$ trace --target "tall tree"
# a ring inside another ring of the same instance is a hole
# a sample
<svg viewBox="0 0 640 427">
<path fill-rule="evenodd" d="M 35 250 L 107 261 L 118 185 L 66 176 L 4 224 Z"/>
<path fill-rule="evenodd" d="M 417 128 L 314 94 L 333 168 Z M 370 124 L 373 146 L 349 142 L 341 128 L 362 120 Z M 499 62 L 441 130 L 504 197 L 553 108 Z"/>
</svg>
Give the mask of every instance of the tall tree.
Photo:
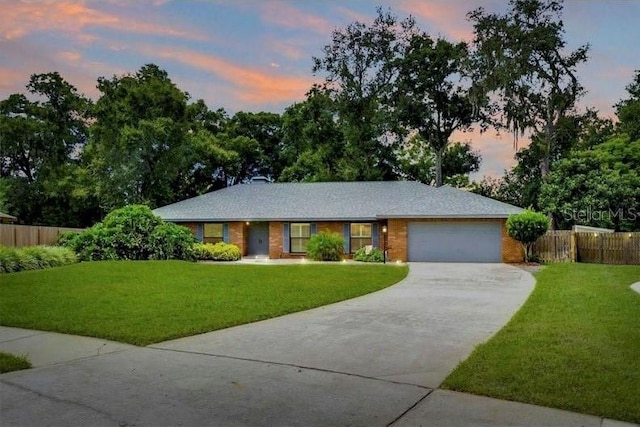
<svg viewBox="0 0 640 427">
<path fill-rule="evenodd" d="M 630 96 L 616 104 L 616 112 L 619 120 L 618 127 L 621 132 L 628 134 L 631 140 L 640 139 L 640 70 L 636 70 L 633 80 L 626 88 L 626 89 Z"/>
<path fill-rule="evenodd" d="M 396 63 L 399 70 L 394 93 L 394 106 L 399 122 L 420 135 L 418 141 L 426 143 L 435 155 L 435 186 L 443 185 L 443 157 L 453 132 L 457 130 L 467 130 L 479 117 L 477 105 L 481 104 L 470 91 L 470 82 L 465 84 L 465 70 L 468 60 L 468 48 L 466 42 L 453 43 L 441 38 L 434 41 L 427 33 L 415 33 L 411 37 L 401 57 Z"/>
<path fill-rule="evenodd" d="M 377 17 L 371 25 L 355 22 L 342 29 L 333 31 L 331 43 L 323 48 L 324 57 L 314 58 L 313 73 L 322 73 L 326 76 L 323 88 L 335 103 L 338 123 L 344 138 L 343 142 L 345 155 L 351 161 L 343 172 L 343 180 L 372 180 L 389 179 L 395 177 L 392 140 L 386 138 L 393 127 L 388 105 L 388 99 L 397 74 L 394 62 L 404 51 L 404 47 L 415 27 L 414 21 L 410 18 L 400 21 L 390 12 L 379 8 Z"/>
<path fill-rule="evenodd" d="M 556 163 L 542 186 L 539 205 L 548 213 L 552 215 L 561 228 L 568 228 L 575 224 L 579 224 L 610 228 L 620 231 L 640 231 L 640 175 L 637 168 L 640 163 L 640 139 L 633 141 L 625 134 L 613 138 L 590 149 L 574 151 L 571 156 Z"/>
<path fill-rule="evenodd" d="M 278 181 L 330 181 L 345 180 L 344 171 L 348 163 L 345 157 L 344 136 L 342 130 L 336 120 L 337 112 L 336 104 L 326 92 L 320 88 L 314 87 L 309 92 L 305 101 L 293 105 L 286 109 L 282 117 L 282 146 L 281 157 L 284 167 Z"/>
<path fill-rule="evenodd" d="M 227 123 L 224 132 L 231 138 L 245 137 L 238 141 L 239 147 L 236 151 L 241 152 L 242 163 L 235 182 L 239 182 L 256 175 L 263 175 L 277 181 L 283 167 L 280 157 L 281 147 L 281 136 L 282 118 L 279 114 L 265 112 L 253 113 L 241 111 L 235 114 Z M 235 149 L 234 144 L 228 148 Z"/>
<path fill-rule="evenodd" d="M 588 45 L 579 46 L 576 50 L 567 52 L 563 23 L 561 19 L 563 4 L 561 0 L 510 0 L 509 9 L 504 15 L 488 13 L 481 7 L 467 14 L 475 28 L 475 80 L 482 93 L 492 93 L 497 99 L 501 109 L 502 124 L 517 135 L 529 129 L 539 141 L 540 158 L 539 165 L 540 174 L 543 178 L 550 170 L 552 154 L 558 139 L 558 126 L 565 116 L 574 111 L 576 102 L 584 93 L 576 72 L 578 66 L 587 60 Z"/>
<path fill-rule="evenodd" d="M 211 112 L 202 101 L 188 107 L 189 95 L 178 88 L 171 80 L 166 72 L 154 64 L 144 66 L 135 74 L 98 79 L 98 85 L 101 95 L 95 106 L 95 122 L 92 127 L 91 142 L 85 153 L 93 178 L 92 182 L 103 206 L 106 211 L 132 203 L 146 203 L 153 207 L 170 203 L 207 188 L 215 178 L 211 176 L 206 177 L 201 173 L 217 169 L 205 164 L 205 160 L 216 161 L 221 160 L 208 145 L 217 143 L 210 137 L 209 129 L 215 130 L 225 122 L 224 112 Z"/>
<path fill-rule="evenodd" d="M 404 178 L 430 184 L 434 183 L 436 179 L 436 156 L 432 148 L 420 140 L 420 135 L 415 135 L 406 142 L 398 154 L 398 166 L 400 170 L 400 175 Z M 479 170 L 481 159 L 480 154 L 472 149 L 470 143 L 463 143 L 457 142 L 447 146 L 442 157 L 442 179 L 444 184 L 459 187 L 465 187 L 469 184 L 468 175 Z"/>
<path fill-rule="evenodd" d="M 4 180 L 6 207 L 26 223 L 76 226 L 88 223 L 96 216 L 96 206 L 92 199 L 76 192 L 76 187 L 69 177 L 74 175 L 80 166 L 78 159 L 87 139 L 90 102 L 56 72 L 32 75 L 26 89 L 37 100 L 31 101 L 23 94 L 14 94 L 0 102 L 0 175 Z"/>
</svg>

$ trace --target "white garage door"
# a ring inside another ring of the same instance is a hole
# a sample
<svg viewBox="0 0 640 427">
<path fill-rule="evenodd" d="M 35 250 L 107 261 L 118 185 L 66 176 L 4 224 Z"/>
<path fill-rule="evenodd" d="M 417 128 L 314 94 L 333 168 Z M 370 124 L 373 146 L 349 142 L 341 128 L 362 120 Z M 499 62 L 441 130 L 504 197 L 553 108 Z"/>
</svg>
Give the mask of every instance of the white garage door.
<svg viewBox="0 0 640 427">
<path fill-rule="evenodd" d="M 497 222 L 408 222 L 408 261 L 445 262 L 502 262 L 502 249 L 501 224 Z"/>
</svg>

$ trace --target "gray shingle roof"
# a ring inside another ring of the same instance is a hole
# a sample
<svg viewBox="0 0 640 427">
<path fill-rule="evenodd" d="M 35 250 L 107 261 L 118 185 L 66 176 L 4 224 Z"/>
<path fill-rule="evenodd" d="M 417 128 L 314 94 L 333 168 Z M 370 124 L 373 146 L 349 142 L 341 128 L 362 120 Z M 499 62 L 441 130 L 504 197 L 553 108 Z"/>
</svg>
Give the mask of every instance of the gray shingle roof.
<svg viewBox="0 0 640 427">
<path fill-rule="evenodd" d="M 376 182 L 277 183 L 237 185 L 155 209 L 155 213 L 166 220 L 178 222 L 199 221 L 258 221 L 281 220 L 289 221 L 304 220 L 374 220 L 378 218 L 409 217 L 506 217 L 511 213 L 520 212 L 519 208 L 461 190 L 446 187 L 436 188 L 416 182 L 402 181 L 382 181 Z"/>
</svg>

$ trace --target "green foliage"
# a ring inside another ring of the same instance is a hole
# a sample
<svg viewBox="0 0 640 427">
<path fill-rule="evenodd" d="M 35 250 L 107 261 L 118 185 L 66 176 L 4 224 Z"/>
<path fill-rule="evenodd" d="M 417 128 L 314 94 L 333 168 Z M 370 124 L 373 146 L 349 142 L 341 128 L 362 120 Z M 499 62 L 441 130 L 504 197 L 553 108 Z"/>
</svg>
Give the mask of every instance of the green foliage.
<svg viewBox="0 0 640 427">
<path fill-rule="evenodd" d="M 637 171 L 640 160 L 640 140 L 631 141 L 627 135 L 621 135 L 586 150 L 577 150 L 569 157 L 558 162 L 547 177 L 540 191 L 540 206 L 546 212 L 553 215 L 560 228 L 568 228 L 576 224 L 613 228 L 619 231 L 640 231 L 640 176 Z"/>
<path fill-rule="evenodd" d="M 0 273 L 9 273 L 30 270 L 43 269 L 77 263 L 77 258 L 73 250 L 67 248 L 56 246 L 52 247 L 42 246 L 19 248 L 13 248 L 0 246 Z"/>
<path fill-rule="evenodd" d="M 74 248 L 79 237 L 81 233 L 74 231 L 67 231 L 59 234 L 56 243 L 57 246 L 60 246 Z"/>
<path fill-rule="evenodd" d="M 1 193 L 5 210 L 19 217 L 21 221 L 30 224 L 46 224 L 60 226 L 76 226 L 88 224 L 96 217 L 99 210 L 96 198 L 89 193 L 75 192 L 80 168 L 78 157 L 83 151 L 88 137 L 91 102 L 77 91 L 75 87 L 63 79 L 57 72 L 42 74 L 32 74 L 26 89 L 33 101 L 23 94 L 12 94 L 6 99 L 0 101 L 0 176 L 3 180 Z"/>
<path fill-rule="evenodd" d="M 25 356 L 17 356 L 4 352 L 0 352 L 0 374 L 20 370 L 27 369 L 31 368 L 31 364 Z"/>
<path fill-rule="evenodd" d="M 0 246 L 0 273 L 8 273 L 20 271 L 21 269 L 20 259 L 16 248 L 10 247 Z"/>
<path fill-rule="evenodd" d="M 337 145 L 329 144 L 328 150 L 340 149 L 342 156 L 330 160 L 330 172 L 333 166 L 340 180 L 349 181 L 391 179 L 395 177 L 393 148 L 388 136 L 397 129 L 388 103 L 397 73 L 395 63 L 402 54 L 407 40 L 415 27 L 415 22 L 411 17 L 401 21 L 389 11 L 378 8 L 376 17 L 371 24 L 355 21 L 344 28 L 333 30 L 331 42 L 323 48 L 323 56 L 314 58 L 313 73 L 324 73 L 324 83 L 314 88 L 318 92 L 324 93 L 331 102 L 330 106 L 334 114 L 327 113 L 322 115 L 322 123 L 328 123 L 329 127 L 319 126 L 318 133 L 339 133 Z M 313 163 L 321 168 L 324 164 L 320 161 Z"/>
<path fill-rule="evenodd" d="M 487 13 L 483 7 L 469 13 L 468 18 L 474 25 L 476 51 L 473 60 L 475 91 L 481 96 L 491 95 L 496 101 L 500 113 L 499 124 L 512 131 L 515 137 L 529 130 L 538 137 L 542 155 L 539 164 L 540 175 L 545 176 L 549 171 L 552 153 L 559 134 L 558 130 L 561 120 L 574 111 L 576 102 L 585 93 L 577 77 L 577 68 L 587 60 L 589 45 L 583 45 L 572 51 L 567 50 L 564 34 L 564 25 L 561 18 L 563 6 L 562 1 L 522 0 L 511 0 L 505 14 Z"/>
<path fill-rule="evenodd" d="M 194 260 L 195 258 L 193 246 L 196 240 L 190 229 L 173 223 L 169 223 L 165 222 L 157 226 L 153 231 L 149 237 L 149 241 L 152 253 L 150 254 L 149 259 L 169 259 Z"/>
<path fill-rule="evenodd" d="M 436 155 L 432 147 L 423 141 L 418 134 L 404 143 L 402 147 L 397 153 L 398 164 L 401 171 L 401 175 L 406 179 L 430 184 L 436 181 Z M 464 143 L 456 142 L 447 146 L 442 157 L 442 179 L 444 184 L 456 187 L 464 187 L 468 180 L 468 174 L 479 171 L 481 156 L 478 151 L 474 151 L 469 142 Z"/>
<path fill-rule="evenodd" d="M 622 100 L 615 106 L 619 121 L 618 126 L 619 131 L 628 134 L 631 140 L 635 140 L 640 139 L 640 70 L 636 70 L 634 76 L 633 80 L 626 88 L 626 89 L 630 96 L 629 98 Z"/>
<path fill-rule="evenodd" d="M 341 235 L 336 233 L 322 232 L 312 235 L 307 244 L 307 255 L 310 259 L 318 261 L 339 261 L 343 258 L 344 241 Z"/>
<path fill-rule="evenodd" d="M 510 215 L 506 222 L 506 226 L 509 236 L 521 243 L 525 251 L 525 262 L 528 262 L 531 247 L 539 237 L 545 234 L 549 227 L 549 220 L 544 214 L 530 210 L 525 210 L 524 212 L 517 214 Z"/>
<path fill-rule="evenodd" d="M 434 156 L 435 187 L 443 185 L 443 157 L 453 131 L 470 129 L 471 124 L 479 119 L 479 115 L 481 100 L 474 97 L 469 89 L 471 85 L 465 69 L 469 55 L 468 47 L 465 42 L 453 43 L 441 38 L 434 40 L 426 33 L 415 33 L 411 36 L 402 56 L 397 63 L 398 77 L 393 95 L 395 111 L 400 124 L 406 126 L 406 130 L 415 130 L 419 136 L 415 141 L 430 147 Z"/>
<path fill-rule="evenodd" d="M 76 251 L 80 260 L 84 261 L 99 260 L 116 260 L 120 259 L 129 260 L 170 259 L 193 260 L 192 244 L 196 241 L 193 235 L 187 228 L 178 225 L 165 223 L 162 219 L 154 215 L 147 206 L 139 205 L 130 205 L 113 211 L 105 217 L 104 221 L 93 226 L 76 237 L 64 237 L 66 245 Z"/>
<path fill-rule="evenodd" d="M 222 242 L 220 242 L 213 244 L 207 244 L 197 243 L 193 245 L 194 256 L 197 260 L 210 261 L 238 261 L 241 257 L 241 250 L 235 245 Z"/>
<path fill-rule="evenodd" d="M 353 259 L 356 261 L 367 262 L 383 262 L 384 258 L 383 251 L 376 247 L 371 248 L 371 251 L 367 254 L 365 246 L 357 250 L 354 255 Z"/>
</svg>

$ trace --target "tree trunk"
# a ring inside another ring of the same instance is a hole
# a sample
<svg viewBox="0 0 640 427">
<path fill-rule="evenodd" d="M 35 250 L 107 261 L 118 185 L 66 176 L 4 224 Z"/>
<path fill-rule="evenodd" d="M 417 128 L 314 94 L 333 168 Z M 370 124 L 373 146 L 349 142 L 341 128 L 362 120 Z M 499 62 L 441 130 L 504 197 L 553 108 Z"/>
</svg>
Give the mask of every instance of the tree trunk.
<svg viewBox="0 0 640 427">
<path fill-rule="evenodd" d="M 443 155 L 445 147 L 435 149 L 435 186 L 440 187 L 443 185 L 442 166 Z"/>
</svg>

